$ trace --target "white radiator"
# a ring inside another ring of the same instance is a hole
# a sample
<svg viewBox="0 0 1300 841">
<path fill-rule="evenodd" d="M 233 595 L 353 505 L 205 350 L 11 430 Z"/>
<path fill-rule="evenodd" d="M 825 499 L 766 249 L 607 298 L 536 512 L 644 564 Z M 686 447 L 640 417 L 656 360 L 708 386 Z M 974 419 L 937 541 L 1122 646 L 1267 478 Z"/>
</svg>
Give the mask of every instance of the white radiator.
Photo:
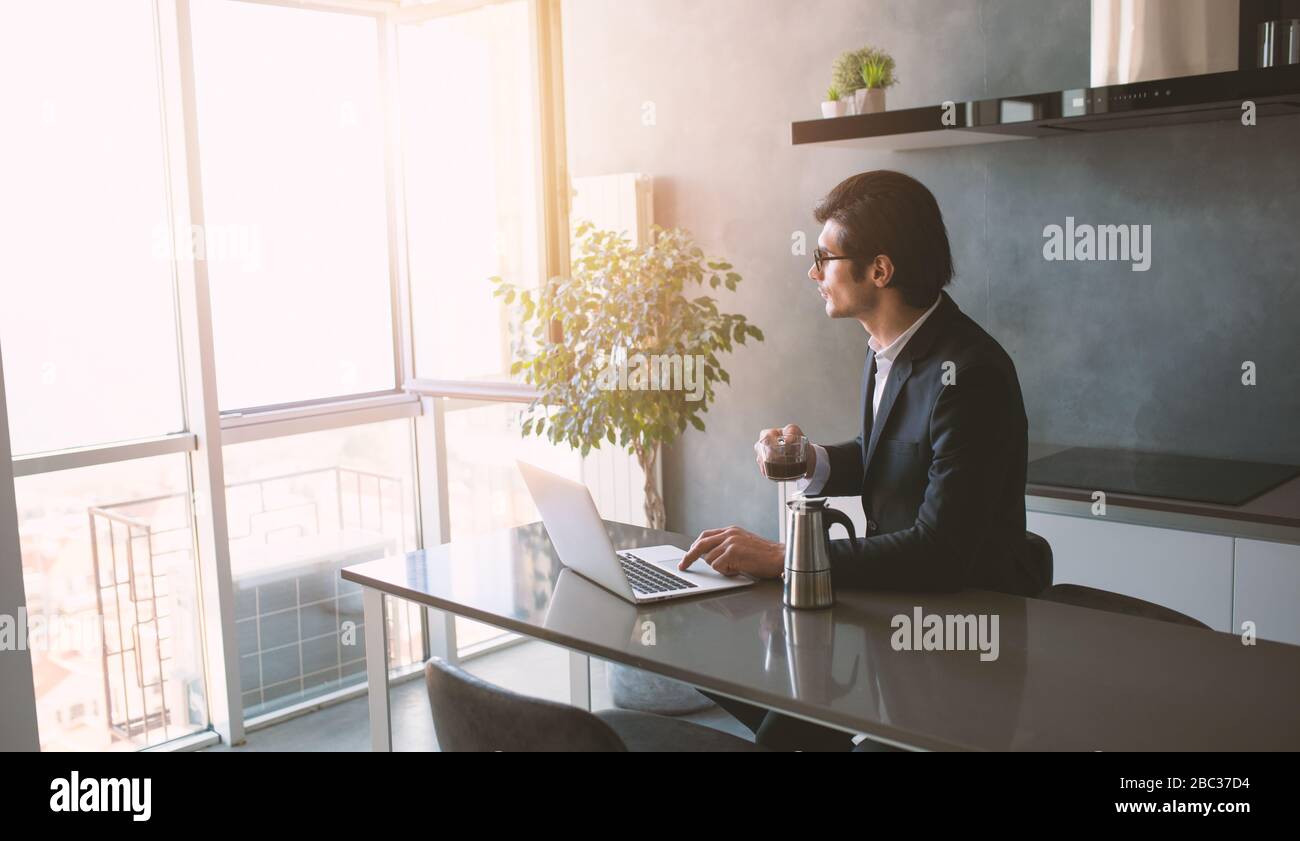
<svg viewBox="0 0 1300 841">
<path fill-rule="evenodd" d="M 573 227 L 583 220 L 589 220 L 599 229 L 623 232 L 635 247 L 649 243 L 653 221 L 653 180 L 651 176 L 633 173 L 573 178 L 570 215 Z M 644 510 L 644 474 L 633 456 L 606 441 L 601 449 L 592 451 L 582 462 L 582 479 L 591 491 L 601 516 L 607 519 L 642 526 L 648 525 Z M 662 457 L 658 464 L 659 486 L 662 490 Z"/>
<path fill-rule="evenodd" d="M 634 246 L 640 246 L 650 241 L 650 228 L 653 223 L 653 180 L 651 176 L 632 173 L 574 178 L 570 212 L 571 224 L 575 227 L 581 220 L 590 220 L 600 229 L 623 232 Z"/>
</svg>

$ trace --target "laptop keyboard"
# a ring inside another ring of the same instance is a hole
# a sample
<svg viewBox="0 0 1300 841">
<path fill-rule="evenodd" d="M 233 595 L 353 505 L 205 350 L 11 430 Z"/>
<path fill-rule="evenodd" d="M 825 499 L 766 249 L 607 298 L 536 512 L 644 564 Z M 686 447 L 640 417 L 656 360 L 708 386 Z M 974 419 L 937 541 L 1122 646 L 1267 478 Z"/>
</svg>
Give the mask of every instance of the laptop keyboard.
<svg viewBox="0 0 1300 841">
<path fill-rule="evenodd" d="M 698 586 L 680 577 L 670 574 L 626 551 L 617 554 L 628 581 L 635 593 L 648 595 L 695 588 Z"/>
</svg>

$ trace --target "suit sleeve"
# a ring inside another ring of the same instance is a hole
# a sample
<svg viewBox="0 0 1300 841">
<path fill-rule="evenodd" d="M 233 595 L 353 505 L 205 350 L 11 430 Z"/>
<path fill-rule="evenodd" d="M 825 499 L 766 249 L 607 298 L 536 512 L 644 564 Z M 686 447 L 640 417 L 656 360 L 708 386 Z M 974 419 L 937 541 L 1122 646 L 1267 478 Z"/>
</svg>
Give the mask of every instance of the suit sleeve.
<svg viewBox="0 0 1300 841">
<path fill-rule="evenodd" d="M 863 479 L 863 438 L 861 434 L 857 438 L 843 443 L 823 446 L 828 456 L 829 472 L 825 485 L 815 493 L 819 496 L 857 496 L 862 493 Z"/>
<path fill-rule="evenodd" d="M 829 457 L 824 447 L 815 443 L 811 443 L 815 460 L 815 466 L 811 477 L 801 478 L 795 482 L 797 492 L 809 496 L 818 496 L 825 485 L 829 475 Z"/>
<path fill-rule="evenodd" d="M 972 558 L 983 541 L 997 497 L 996 491 L 1010 465 L 1012 418 L 1012 395 L 1001 373 L 990 365 L 980 365 L 959 371 L 957 381 L 942 390 L 933 408 L 929 426 L 933 459 L 928 472 L 928 484 L 914 524 L 906 529 L 874 536 L 830 541 L 830 556 L 836 586 L 930 590 L 959 589 L 965 586 Z"/>
</svg>

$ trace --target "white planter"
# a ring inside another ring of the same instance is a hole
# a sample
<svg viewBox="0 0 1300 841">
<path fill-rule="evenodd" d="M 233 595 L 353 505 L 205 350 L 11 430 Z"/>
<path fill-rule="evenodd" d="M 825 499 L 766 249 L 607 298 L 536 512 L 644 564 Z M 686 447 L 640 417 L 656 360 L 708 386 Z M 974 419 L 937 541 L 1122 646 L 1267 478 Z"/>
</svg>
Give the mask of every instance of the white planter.
<svg viewBox="0 0 1300 841">
<path fill-rule="evenodd" d="M 823 118 L 832 118 L 846 116 L 848 103 L 845 99 L 835 101 L 825 101 L 821 103 L 821 107 Z"/>
<path fill-rule="evenodd" d="M 858 114 L 880 113 L 886 110 L 885 97 L 885 88 L 863 88 L 855 91 L 855 107 Z"/>
</svg>

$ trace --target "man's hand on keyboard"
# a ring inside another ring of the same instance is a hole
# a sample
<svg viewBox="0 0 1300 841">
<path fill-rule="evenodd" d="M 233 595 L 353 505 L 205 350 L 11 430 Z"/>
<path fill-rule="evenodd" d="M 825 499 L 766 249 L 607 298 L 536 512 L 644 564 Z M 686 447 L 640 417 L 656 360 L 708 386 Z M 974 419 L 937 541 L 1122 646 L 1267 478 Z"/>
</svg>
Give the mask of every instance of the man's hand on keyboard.
<svg viewBox="0 0 1300 841">
<path fill-rule="evenodd" d="M 678 568 L 685 571 L 698 559 L 702 559 L 716 571 L 728 577 L 743 573 L 759 578 L 778 578 L 783 572 L 785 546 L 781 543 L 769 541 L 736 526 L 726 528 L 710 529 L 702 532 L 685 555 Z"/>
</svg>

